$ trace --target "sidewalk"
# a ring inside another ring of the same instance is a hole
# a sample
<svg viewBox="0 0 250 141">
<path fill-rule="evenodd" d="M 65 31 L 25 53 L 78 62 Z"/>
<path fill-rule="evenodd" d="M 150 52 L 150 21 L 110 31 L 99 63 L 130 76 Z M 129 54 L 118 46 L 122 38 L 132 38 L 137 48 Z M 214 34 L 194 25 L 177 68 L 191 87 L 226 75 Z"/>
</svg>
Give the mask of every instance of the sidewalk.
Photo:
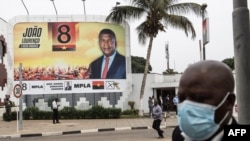
<svg viewBox="0 0 250 141">
<path fill-rule="evenodd" d="M 146 118 L 124 119 L 91 119 L 69 120 L 60 120 L 60 124 L 54 124 L 53 125 L 52 120 L 23 120 L 22 126 L 22 130 L 17 130 L 17 125 L 18 125 L 17 121 L 6 122 L 1 120 L 0 123 L 0 139 L 3 138 L 18 138 L 34 136 L 45 136 L 56 135 L 73 134 L 77 134 L 77 133 L 81 134 L 91 132 L 116 131 L 114 130 L 125 130 L 148 129 L 152 129 L 152 124 L 153 120 L 152 118 L 144 117 Z M 166 128 L 170 127 L 171 128 L 177 125 L 177 120 L 174 116 L 170 116 L 172 117 L 167 118 L 166 123 L 165 120 L 162 121 L 161 128 Z M 166 139 L 170 139 L 172 137 L 166 137 Z"/>
</svg>

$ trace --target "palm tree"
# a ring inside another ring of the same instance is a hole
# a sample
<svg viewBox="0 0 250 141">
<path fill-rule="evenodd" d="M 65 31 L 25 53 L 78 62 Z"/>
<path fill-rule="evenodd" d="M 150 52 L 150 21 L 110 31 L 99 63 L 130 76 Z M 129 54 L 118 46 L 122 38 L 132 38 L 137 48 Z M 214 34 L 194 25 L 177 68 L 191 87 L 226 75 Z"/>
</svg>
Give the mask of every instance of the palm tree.
<svg viewBox="0 0 250 141">
<path fill-rule="evenodd" d="M 201 5 L 194 3 L 178 3 L 178 0 L 131 0 L 131 4 L 127 6 L 117 6 L 113 7 L 110 14 L 106 17 L 106 21 L 109 22 L 120 24 L 126 20 L 130 20 L 133 19 L 137 20 L 146 16 L 145 19 L 136 29 L 137 30 L 139 43 L 145 44 L 147 38 L 149 38 L 148 51 L 147 49 L 146 63 L 144 71 L 140 93 L 140 110 L 139 115 L 144 115 L 142 110 L 143 106 L 143 99 L 145 86 L 148 70 L 150 57 L 153 43 L 153 39 L 157 36 L 159 31 L 165 31 L 168 26 L 172 26 L 173 28 L 182 29 L 188 37 L 188 33 L 191 33 L 191 37 L 193 40 L 196 36 L 196 33 L 192 23 L 187 17 L 181 16 L 185 14 L 192 13 L 201 16 Z"/>
</svg>

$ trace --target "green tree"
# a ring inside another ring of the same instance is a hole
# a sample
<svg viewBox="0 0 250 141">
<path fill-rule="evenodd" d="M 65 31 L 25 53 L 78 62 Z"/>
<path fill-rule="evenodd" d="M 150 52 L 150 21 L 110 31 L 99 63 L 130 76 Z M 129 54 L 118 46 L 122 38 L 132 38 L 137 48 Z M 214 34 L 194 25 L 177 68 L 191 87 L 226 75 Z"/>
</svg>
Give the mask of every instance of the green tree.
<svg viewBox="0 0 250 141">
<path fill-rule="evenodd" d="M 117 6 L 113 7 L 110 14 L 106 17 L 106 21 L 119 24 L 123 23 L 126 20 L 139 20 L 140 18 L 144 18 L 144 21 L 138 25 L 136 29 L 138 34 L 138 39 L 141 44 L 146 44 L 146 39 L 149 38 L 148 49 L 147 48 L 146 62 L 140 93 L 140 110 L 139 114 L 143 116 L 143 110 L 142 112 L 143 104 L 143 99 L 146 81 L 148 70 L 150 57 L 154 38 L 156 38 L 159 32 L 165 32 L 168 26 L 170 26 L 174 28 L 183 30 L 187 36 L 190 32 L 192 40 L 196 37 L 196 33 L 192 23 L 188 18 L 183 15 L 191 13 L 201 16 L 201 5 L 194 3 L 178 3 L 178 0 L 131 0 L 131 5 Z"/>
<path fill-rule="evenodd" d="M 222 61 L 222 62 L 226 64 L 233 70 L 235 69 L 234 61 L 234 57 L 230 58 L 227 58 Z"/>
<path fill-rule="evenodd" d="M 177 74 L 179 73 L 173 70 L 175 69 L 167 69 L 161 74 L 165 75 L 170 74 Z"/>
<path fill-rule="evenodd" d="M 145 58 L 136 56 L 131 56 L 132 68 L 132 73 L 143 73 L 145 68 L 146 60 Z M 148 71 L 146 72 L 150 73 L 151 70 L 152 72 L 152 68 L 150 64 L 149 63 Z"/>
</svg>

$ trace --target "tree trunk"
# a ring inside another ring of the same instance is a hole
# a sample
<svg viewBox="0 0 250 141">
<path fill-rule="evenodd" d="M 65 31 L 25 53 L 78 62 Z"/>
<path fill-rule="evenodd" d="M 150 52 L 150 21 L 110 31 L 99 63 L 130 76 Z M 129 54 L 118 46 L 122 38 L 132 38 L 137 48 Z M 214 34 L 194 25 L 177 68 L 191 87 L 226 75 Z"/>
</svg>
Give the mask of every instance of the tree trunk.
<svg viewBox="0 0 250 141">
<path fill-rule="evenodd" d="M 143 99 L 145 87 L 146 81 L 148 70 L 149 64 L 151 53 L 153 41 L 153 36 L 151 36 L 150 39 L 147 52 L 146 61 L 144 72 L 144 73 L 141 86 L 140 95 L 140 106 L 139 115 L 142 116 L 143 116 Z"/>
</svg>

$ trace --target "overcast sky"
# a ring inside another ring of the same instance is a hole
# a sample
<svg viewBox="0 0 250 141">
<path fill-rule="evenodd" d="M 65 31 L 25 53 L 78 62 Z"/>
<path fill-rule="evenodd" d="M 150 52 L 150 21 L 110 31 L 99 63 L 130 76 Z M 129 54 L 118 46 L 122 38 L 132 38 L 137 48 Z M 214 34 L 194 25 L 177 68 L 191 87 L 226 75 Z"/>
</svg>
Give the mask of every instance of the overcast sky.
<svg viewBox="0 0 250 141">
<path fill-rule="evenodd" d="M 188 16 L 194 25 L 197 35 L 196 39 L 194 40 L 186 36 L 184 32 L 176 29 L 168 28 L 166 33 L 160 33 L 154 41 L 150 62 L 153 68 L 153 72 L 158 73 L 162 73 L 167 67 L 167 63 L 165 49 L 165 44 L 169 42 L 170 68 L 171 68 L 181 73 L 188 65 L 200 60 L 199 42 L 202 38 L 202 26 L 201 28 L 202 21 L 200 17 L 192 16 Z M 179 0 L 179 2 L 194 2 L 200 4 L 206 3 L 208 5 L 207 10 L 209 19 L 210 35 L 210 42 L 206 46 L 206 60 L 211 59 L 221 61 L 226 58 L 230 58 L 234 56 L 232 24 L 233 0 Z M 0 17 L 7 21 L 15 16 L 22 15 L 43 15 L 55 15 L 56 13 L 53 4 L 51 0 L 23 0 L 28 10 L 28 14 L 22 3 L 22 0 L 6 0 L 0 4 Z M 85 0 L 86 14 L 89 15 L 108 15 L 112 7 L 116 5 L 116 2 L 120 2 L 123 5 L 127 5 L 129 0 Z M 58 15 L 79 15 L 84 14 L 83 1 L 81 0 L 54 0 L 54 2 Z M 143 46 L 138 43 L 136 34 L 134 31 L 139 22 L 130 22 L 131 55 L 136 56 L 146 57 L 147 44 Z"/>
</svg>

